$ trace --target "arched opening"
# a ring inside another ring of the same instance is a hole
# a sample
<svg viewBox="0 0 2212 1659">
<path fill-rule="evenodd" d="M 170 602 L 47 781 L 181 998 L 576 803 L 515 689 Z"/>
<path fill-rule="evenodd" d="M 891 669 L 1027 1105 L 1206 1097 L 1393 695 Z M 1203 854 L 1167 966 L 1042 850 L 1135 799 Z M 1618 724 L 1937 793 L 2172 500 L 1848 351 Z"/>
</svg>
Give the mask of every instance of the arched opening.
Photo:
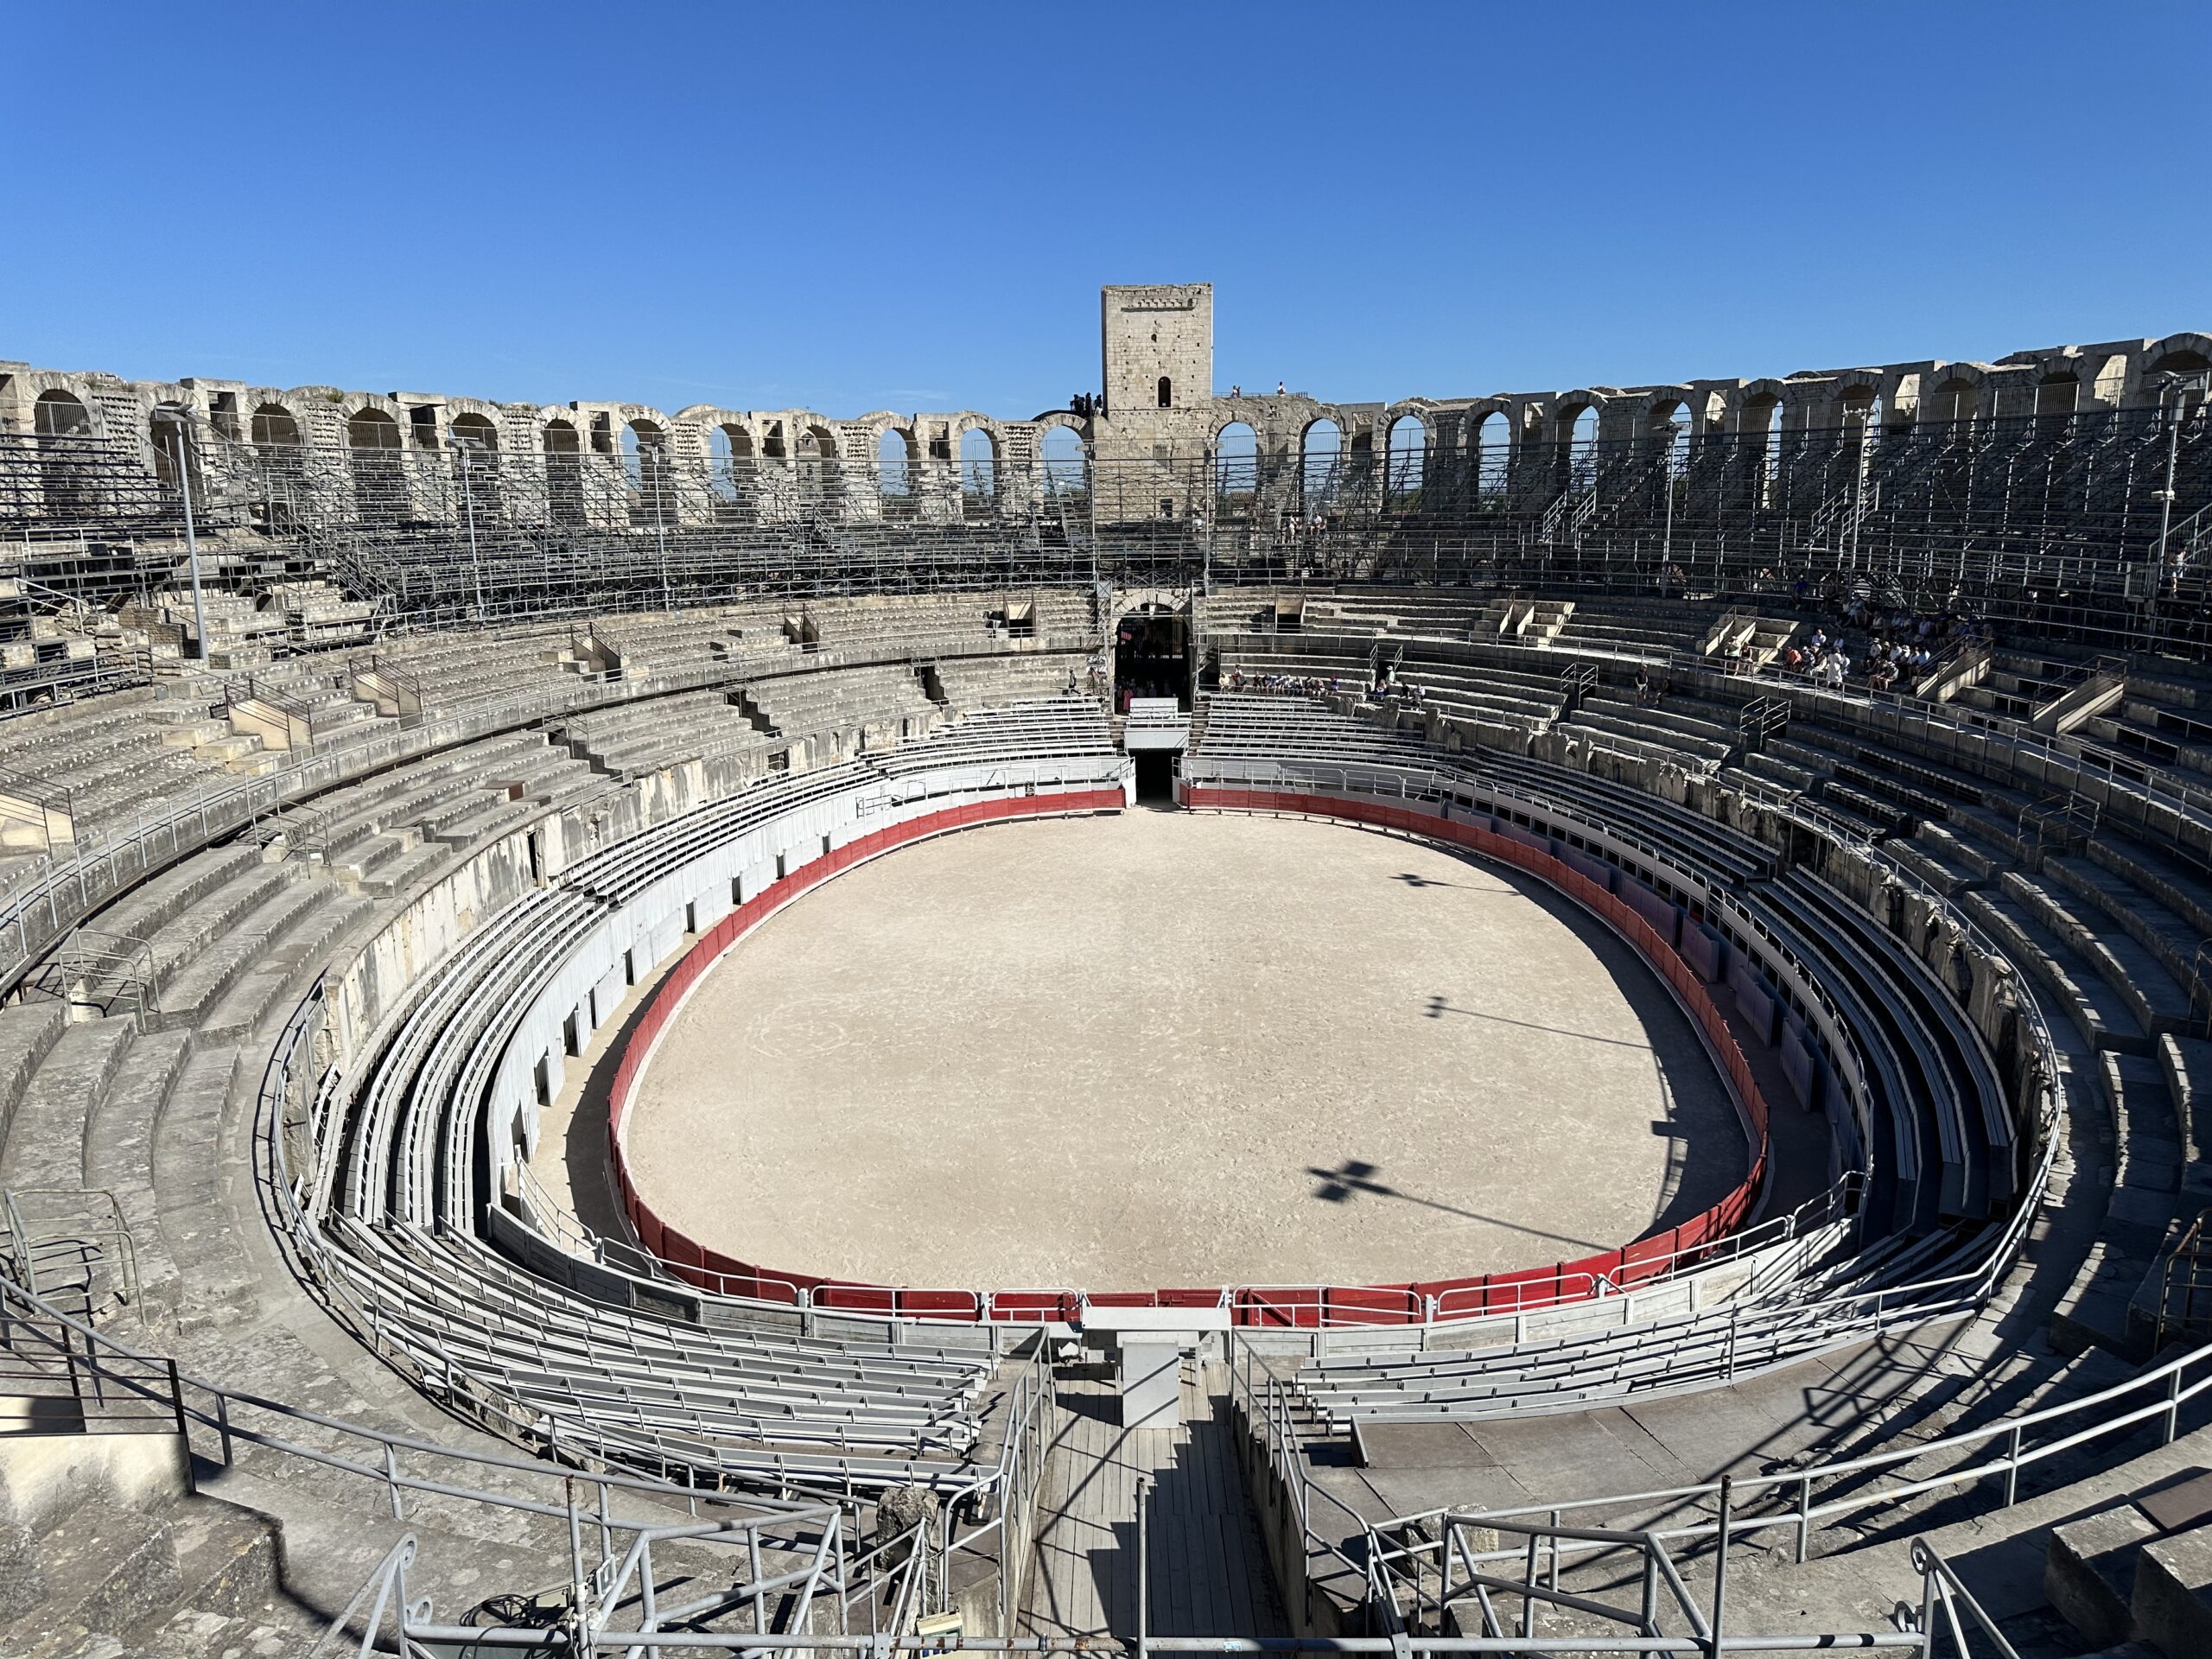
<svg viewBox="0 0 2212 1659">
<path fill-rule="evenodd" d="M 189 411 L 181 404 L 166 403 L 157 405 L 149 414 L 148 435 L 156 475 L 165 491 L 178 490 L 181 461 L 181 476 L 188 481 L 195 512 L 199 512 L 206 499 L 197 446 L 192 433 Z"/>
<path fill-rule="evenodd" d="M 1064 424 L 1048 426 L 1039 442 L 1042 476 L 1049 495 L 1081 494 L 1087 487 L 1087 448 L 1081 434 L 1076 429 Z"/>
<path fill-rule="evenodd" d="M 1512 423 L 1505 411 L 1494 410 L 1484 416 L 1476 428 L 1474 437 L 1477 450 L 1474 467 L 1478 496 L 1502 497 L 1507 490 L 1512 458 Z"/>
<path fill-rule="evenodd" d="M 71 392 L 54 389 L 41 394 L 34 408 L 34 425 L 41 487 L 48 511 L 81 512 L 90 507 L 95 499 L 93 481 L 99 469 L 92 450 L 92 423 L 86 406 Z"/>
<path fill-rule="evenodd" d="M 302 442 L 299 426 L 291 413 L 279 405 L 265 404 L 257 407 L 251 416 L 250 431 L 251 442 L 258 448 L 275 447 L 296 448 Z"/>
<path fill-rule="evenodd" d="M 639 418 L 626 423 L 620 439 L 626 482 L 630 519 L 632 525 L 664 527 L 674 520 L 675 509 L 670 448 L 666 432 L 655 422 Z"/>
<path fill-rule="evenodd" d="M 1980 387 L 1972 381 L 1954 378 L 1944 382 L 1936 388 L 1928 407 L 1933 419 L 1947 425 L 1960 426 L 1970 423 L 1977 417 L 1980 405 Z"/>
<path fill-rule="evenodd" d="M 913 486 L 913 467 L 918 457 L 912 433 L 893 427 L 880 433 L 875 445 L 878 488 L 887 511 L 906 504 L 911 500 Z"/>
<path fill-rule="evenodd" d="M 404 440 L 397 421 L 384 410 L 372 407 L 360 410 L 348 419 L 346 429 L 358 513 L 365 524 L 397 524 L 405 515 L 404 480 L 400 454 Z"/>
<path fill-rule="evenodd" d="M 1842 401 L 1843 431 L 1841 436 L 1854 502 L 1861 501 L 1878 441 L 1884 400 L 1872 386 L 1862 385 L 1846 388 Z M 1856 524 L 1857 510 L 1855 505 L 1853 523 Z"/>
<path fill-rule="evenodd" d="M 802 502 L 817 506 L 836 500 L 840 488 L 840 450 L 836 435 L 824 427 L 811 424 L 801 429 L 793 441 Z"/>
<path fill-rule="evenodd" d="M 50 390 L 39 395 L 34 409 L 35 434 L 42 438 L 86 437 L 92 432 L 88 408 L 73 394 L 63 390 Z"/>
<path fill-rule="evenodd" d="M 248 434 L 260 463 L 262 499 L 256 505 L 256 515 L 265 527 L 272 530 L 299 520 L 305 486 L 305 461 L 300 426 L 291 412 L 279 404 L 264 404 L 254 409 L 248 422 Z"/>
<path fill-rule="evenodd" d="M 1255 430 L 1247 423 L 1235 421 L 1222 428 L 1216 435 L 1213 444 L 1213 469 L 1217 502 L 1222 510 L 1239 513 L 1249 511 L 1255 499 L 1258 480 L 1258 446 Z"/>
<path fill-rule="evenodd" d="M 1163 409 L 1173 408 L 1173 385 L 1171 377 L 1160 376 L 1157 383 L 1157 407 Z"/>
<path fill-rule="evenodd" d="M 1408 415 L 1395 419 L 1388 430 L 1386 444 L 1385 507 L 1410 512 L 1419 507 L 1425 470 L 1429 435 L 1425 423 L 1418 416 Z"/>
<path fill-rule="evenodd" d="M 747 429 L 732 423 L 710 427 L 707 435 L 709 458 L 709 486 L 719 501 L 726 505 L 737 503 L 746 493 L 741 475 L 749 475 L 753 454 L 753 441 Z"/>
<path fill-rule="evenodd" d="M 2205 406 L 2209 383 L 2212 383 L 2212 363 L 2200 352 L 2184 350 L 2164 353 L 2152 365 L 2145 378 L 2161 407 L 2183 420 Z"/>
<path fill-rule="evenodd" d="M 2044 377 L 2036 388 L 2035 411 L 2040 425 L 2062 426 L 2068 423 L 2078 407 L 2080 384 L 2078 378 L 2071 372 L 2056 372 Z"/>
<path fill-rule="evenodd" d="M 1566 482 L 1568 488 L 1576 490 L 1587 489 L 1595 483 L 1598 456 L 1599 412 L 1594 406 L 1583 405 L 1561 422 L 1567 459 Z"/>
<path fill-rule="evenodd" d="M 1335 497 L 1340 482 L 1344 439 L 1341 427 L 1332 419 L 1319 418 L 1308 424 L 1300 438 L 1300 485 L 1306 512 L 1317 517 Z"/>
<path fill-rule="evenodd" d="M 549 516 L 556 525 L 580 526 L 587 522 L 582 478 L 582 449 L 581 435 L 574 424 L 566 419 L 557 418 L 546 423 L 543 442 L 546 458 Z"/>
<path fill-rule="evenodd" d="M 1190 706 L 1191 677 L 1189 617 L 1161 603 L 1150 603 L 1124 615 L 1116 625 L 1115 638 L 1115 679 L 1118 711 L 1127 714 L 1131 697 L 1173 697 L 1185 709 Z"/>
<path fill-rule="evenodd" d="M 1778 395 L 1763 393 L 1746 401 L 1740 429 L 1749 449 L 1753 486 L 1753 504 L 1761 508 L 1773 505 L 1779 472 L 1783 407 Z"/>
<path fill-rule="evenodd" d="M 498 430 L 493 423 L 480 412 L 467 411 L 453 416 L 448 429 L 455 480 L 466 524 L 474 529 L 499 516 L 501 505 Z"/>
<path fill-rule="evenodd" d="M 970 505 L 982 505 L 996 499 L 999 454 L 995 435 L 985 427 L 970 427 L 961 434 L 958 454 L 962 493 Z"/>
</svg>

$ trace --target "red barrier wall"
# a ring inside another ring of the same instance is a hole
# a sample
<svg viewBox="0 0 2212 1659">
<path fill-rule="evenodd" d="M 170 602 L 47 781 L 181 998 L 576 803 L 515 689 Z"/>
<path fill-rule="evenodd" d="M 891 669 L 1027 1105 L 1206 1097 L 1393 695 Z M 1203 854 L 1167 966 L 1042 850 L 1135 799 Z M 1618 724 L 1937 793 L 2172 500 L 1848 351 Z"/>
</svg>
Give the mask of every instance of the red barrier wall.
<svg viewBox="0 0 2212 1659">
<path fill-rule="evenodd" d="M 632 1185 L 621 1149 L 620 1129 L 639 1072 L 682 998 L 726 950 L 783 905 L 857 862 L 913 841 L 985 821 L 1119 808 L 1122 794 L 1115 787 L 974 803 L 906 822 L 855 841 L 764 889 L 706 932 L 652 995 L 619 1063 L 610 1097 L 609 1153 L 625 1205 L 643 1245 L 690 1283 L 717 1293 L 878 1315 L 1012 1322 L 1080 1321 L 1083 1305 L 1228 1307 L 1236 1325 L 1287 1327 L 1389 1325 L 1535 1309 L 1597 1295 L 1601 1278 L 1617 1290 L 1647 1282 L 1699 1260 L 1745 1222 L 1763 1187 L 1769 1153 L 1767 1108 L 1742 1052 L 1703 983 L 1662 936 L 1634 908 L 1550 854 L 1491 830 L 1405 806 L 1276 790 L 1191 787 L 1186 804 L 1206 808 L 1283 811 L 1376 824 L 1459 846 L 1524 870 L 1565 893 L 1623 936 L 1667 983 L 1700 1028 L 1755 1135 L 1752 1160 L 1745 1181 L 1712 1208 L 1675 1228 L 1618 1249 L 1541 1268 L 1396 1285 L 1204 1287 L 1088 1294 L 1071 1288 L 986 1292 L 873 1286 L 771 1270 L 706 1249 L 658 1219 Z"/>
</svg>

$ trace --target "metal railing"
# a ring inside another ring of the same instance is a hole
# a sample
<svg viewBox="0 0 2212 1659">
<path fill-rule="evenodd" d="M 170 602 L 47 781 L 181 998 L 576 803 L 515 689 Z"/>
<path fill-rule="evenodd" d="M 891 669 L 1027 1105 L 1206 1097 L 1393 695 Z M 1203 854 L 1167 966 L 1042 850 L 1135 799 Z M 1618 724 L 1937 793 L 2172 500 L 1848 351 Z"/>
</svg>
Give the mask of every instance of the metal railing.
<svg viewBox="0 0 2212 1659">
<path fill-rule="evenodd" d="M 1799 1562 L 1808 1558 L 1814 1533 L 1832 1523 L 1902 1504 L 1914 1497 L 1995 1483 L 2000 1508 L 2018 1502 L 2022 1472 L 2057 1458 L 2154 1426 L 2164 1446 L 2179 1437 L 2184 1408 L 2212 1389 L 2212 1348 L 2201 1346 L 2120 1383 L 2074 1401 L 2016 1414 L 1942 1437 L 1788 1471 L 1734 1477 L 1730 1485 L 1734 1534 L 1783 1534 Z M 1634 1529 L 1671 1541 L 1705 1540 L 1718 1534 L 1722 1480 L 1686 1486 L 1495 1510 L 1438 1509 L 1370 1523 L 1370 1560 L 1407 1562 L 1434 1545 L 1397 1542 L 1421 1528 L 1477 1527 L 1630 1510 L 1649 1518 Z M 1507 1552 L 1477 1552 L 1477 1559 L 1502 1559 Z M 1843 1489 L 1824 1498 L 1816 1495 L 1822 1486 Z M 1951 1465 L 1916 1473 L 1913 1465 Z"/>
<path fill-rule="evenodd" d="M 831 1507 L 760 1521 L 727 1521 L 638 1528 L 618 1551 L 610 1535 L 594 1536 L 585 1510 L 570 1505 L 567 1580 L 531 1595 L 498 1594 L 480 1602 L 469 1624 L 439 1624 L 431 1598 L 409 1596 L 406 1574 L 419 1558 L 415 1535 L 403 1535 L 309 1651 L 307 1659 L 317 1659 L 352 1643 L 358 1659 L 395 1654 L 424 1659 L 459 1643 L 466 1650 L 549 1650 L 569 1654 L 705 1646 L 771 1648 L 786 1629 L 808 1632 L 823 1607 L 837 1632 L 873 1643 L 912 1630 L 934 1598 L 941 1612 L 949 1588 L 931 1570 L 942 1558 L 931 1541 L 936 1517 L 926 1514 L 913 1525 L 864 1549 L 849 1535 L 853 1522 L 844 1511 Z M 742 1569 L 728 1586 L 698 1594 L 704 1580 L 690 1560 L 663 1570 L 654 1563 L 655 1545 L 664 1550 L 718 1547 Z M 855 1608 L 866 1611 L 865 1630 L 854 1630 Z"/>
</svg>

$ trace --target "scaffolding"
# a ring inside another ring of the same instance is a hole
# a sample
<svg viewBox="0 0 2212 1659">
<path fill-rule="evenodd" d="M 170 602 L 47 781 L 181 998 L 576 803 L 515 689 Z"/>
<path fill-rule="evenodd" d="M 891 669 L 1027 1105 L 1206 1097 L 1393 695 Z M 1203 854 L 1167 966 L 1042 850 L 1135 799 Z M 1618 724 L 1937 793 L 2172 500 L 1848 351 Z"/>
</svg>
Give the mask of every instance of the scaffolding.
<svg viewBox="0 0 2212 1659">
<path fill-rule="evenodd" d="M 1471 445 L 1240 456 L 1166 449 L 1147 459 L 870 460 L 686 454 L 670 446 L 529 453 L 474 442 L 251 443 L 202 425 L 167 451 L 102 434 L 0 434 L 0 573 L 30 594 L 97 609 L 180 586 L 188 483 L 204 570 L 219 586 L 266 594 L 285 583 L 330 582 L 396 627 L 443 627 L 762 599 L 1004 588 L 1378 582 L 1786 603 L 1854 599 L 1923 612 L 1956 611 L 2092 648 L 2211 654 L 2212 416 L 2201 402 L 2155 408 L 1910 424 L 1519 442 L 1503 455 Z"/>
</svg>

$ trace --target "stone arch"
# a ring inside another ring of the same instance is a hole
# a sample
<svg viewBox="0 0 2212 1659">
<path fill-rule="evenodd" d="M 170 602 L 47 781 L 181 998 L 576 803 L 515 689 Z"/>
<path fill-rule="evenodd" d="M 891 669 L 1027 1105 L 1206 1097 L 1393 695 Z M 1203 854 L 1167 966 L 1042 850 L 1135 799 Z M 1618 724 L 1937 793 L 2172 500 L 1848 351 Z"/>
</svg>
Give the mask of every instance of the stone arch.
<svg viewBox="0 0 2212 1659">
<path fill-rule="evenodd" d="M 101 469 L 85 453 L 94 433 L 94 416 L 86 400 L 65 387 L 52 387 L 39 393 L 33 405 L 33 429 L 38 456 L 40 483 L 47 510 L 66 513 L 88 510 L 96 499 L 94 480 Z"/>
<path fill-rule="evenodd" d="M 1469 410 L 1469 441 L 1474 454 L 1476 486 L 1478 495 L 1503 494 L 1509 486 L 1516 449 L 1516 423 L 1510 406 L 1500 400 Z"/>
<path fill-rule="evenodd" d="M 1597 423 L 1606 400 L 1599 395 L 1586 390 L 1579 390 L 1560 396 L 1554 404 L 1551 417 L 1553 442 L 1563 445 L 1595 441 Z"/>
<path fill-rule="evenodd" d="M 370 404 L 355 410 L 346 419 L 346 440 L 348 448 L 354 450 L 397 451 L 404 446 L 398 421 L 386 410 Z"/>
<path fill-rule="evenodd" d="M 353 477 L 357 512 L 364 523 L 393 524 L 407 515 L 402 452 L 405 440 L 399 423 L 388 410 L 365 404 L 346 417 L 346 442 Z"/>
<path fill-rule="evenodd" d="M 714 422 L 705 427 L 707 482 L 710 493 L 725 503 L 741 499 L 757 457 L 754 436 L 743 422 L 726 419 Z"/>
<path fill-rule="evenodd" d="M 2034 382 L 2034 412 L 2040 420 L 2056 422 L 2069 420 L 2081 406 L 2083 385 L 2077 363 L 2061 360 L 2040 365 Z"/>
<path fill-rule="evenodd" d="M 1586 490 L 1594 484 L 1598 462 L 1599 425 L 1605 401 L 1601 396 L 1584 388 L 1561 395 L 1554 403 L 1548 419 L 1553 455 L 1554 487 L 1564 490 Z"/>
<path fill-rule="evenodd" d="M 1766 378 L 1747 383 L 1735 398 L 1737 440 L 1746 460 L 1750 475 L 1751 504 L 1761 508 L 1775 505 L 1781 471 L 1783 439 L 1792 390 L 1785 382 Z"/>
<path fill-rule="evenodd" d="M 670 432 L 661 421 L 639 414 L 626 420 L 618 435 L 632 524 L 665 525 L 677 518 L 673 496 L 673 473 Z"/>
<path fill-rule="evenodd" d="M 85 400 L 69 389 L 56 387 L 40 392 L 34 404 L 34 433 L 41 438 L 80 438 L 92 436 L 94 429 L 92 410 Z"/>
<path fill-rule="evenodd" d="M 1383 424 L 1384 454 L 1384 505 L 1414 505 L 1418 501 L 1427 470 L 1433 433 L 1427 410 L 1416 407 L 1402 407 L 1386 410 Z"/>
<path fill-rule="evenodd" d="M 1298 434 L 1300 486 L 1309 511 L 1317 510 L 1337 493 L 1348 447 L 1344 424 L 1332 415 L 1319 414 L 1306 423 Z"/>
<path fill-rule="evenodd" d="M 499 447 L 498 428 L 489 416 L 469 410 L 454 416 L 448 423 L 448 437 L 454 446 L 469 448 L 486 452 L 496 452 Z"/>
<path fill-rule="evenodd" d="M 796 472 L 800 501 L 804 505 L 821 510 L 842 496 L 843 447 L 839 433 L 820 417 L 802 415 L 791 419 L 789 440 L 790 462 Z"/>
<path fill-rule="evenodd" d="M 916 474 L 920 457 L 915 430 L 890 423 L 875 431 L 871 450 L 879 494 L 887 499 L 902 499 L 912 495 L 916 486 Z"/>
<path fill-rule="evenodd" d="M 2212 368 L 2212 337 L 2195 333 L 2179 333 L 2152 342 L 2141 354 L 2145 377 L 2168 372 L 2201 374 Z"/>
<path fill-rule="evenodd" d="M 500 516 L 499 429 L 488 413 L 467 408 L 451 415 L 446 426 L 460 515 L 464 523 L 475 524 Z"/>
<path fill-rule="evenodd" d="M 1736 429 L 1746 437 L 1759 438 L 1772 432 L 1783 410 L 1788 406 L 1791 390 L 1786 383 L 1770 378 L 1746 382 L 1730 400 Z"/>
<path fill-rule="evenodd" d="M 556 525 L 580 526 L 588 522 L 583 484 L 584 435 L 574 420 L 564 413 L 545 420 L 541 429 L 541 442 L 546 459 L 548 516 Z"/>
<path fill-rule="evenodd" d="M 1078 492 L 1088 488 L 1090 443 L 1086 423 L 1071 416 L 1055 415 L 1039 417 L 1037 448 L 1040 482 L 1050 494 Z"/>
<path fill-rule="evenodd" d="M 2142 354 L 2138 402 L 2151 408 L 2177 408 L 2185 416 L 2206 406 L 2208 381 L 2212 381 L 2212 338 L 2187 332 L 2152 342 Z"/>
<path fill-rule="evenodd" d="M 195 500 L 206 500 L 198 448 L 192 433 L 192 409 L 185 402 L 172 399 L 156 404 L 147 415 L 147 437 L 156 477 L 165 488 L 176 489 L 180 477 L 180 459 L 182 462 L 182 476 L 188 480 Z"/>
<path fill-rule="evenodd" d="M 1642 445 L 1645 454 L 1662 461 L 1669 477 L 1680 477 L 1687 469 L 1691 435 L 1694 424 L 1694 394 L 1688 387 L 1665 388 L 1649 396 L 1640 421 Z"/>
<path fill-rule="evenodd" d="M 995 423 L 980 418 L 968 417 L 956 423 L 953 441 L 960 488 L 963 498 L 978 503 L 995 499 L 1006 455 L 1005 445 Z"/>
<path fill-rule="evenodd" d="M 1982 411 L 1986 372 L 1978 365 L 1968 364 L 1943 364 L 1929 377 L 1934 383 L 1922 400 L 1923 420 L 1945 425 L 1972 423 Z"/>
<path fill-rule="evenodd" d="M 295 412 L 286 404 L 271 399 L 257 404 L 249 421 L 249 441 L 258 449 L 278 448 L 298 449 L 305 442 L 302 424 Z"/>
<path fill-rule="evenodd" d="M 1844 372 L 1831 382 L 1832 394 L 1839 413 L 1848 422 L 1864 423 L 1885 401 L 1883 392 L 1886 377 L 1878 370 L 1857 369 Z"/>
</svg>

